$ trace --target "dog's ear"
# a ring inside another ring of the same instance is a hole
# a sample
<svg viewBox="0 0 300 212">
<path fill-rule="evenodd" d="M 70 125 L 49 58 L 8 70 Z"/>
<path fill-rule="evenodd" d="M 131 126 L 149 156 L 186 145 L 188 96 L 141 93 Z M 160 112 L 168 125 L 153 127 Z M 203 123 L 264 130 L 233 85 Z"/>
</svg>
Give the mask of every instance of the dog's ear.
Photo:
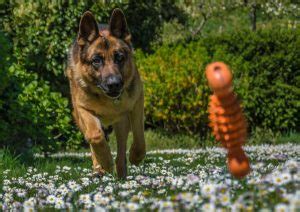
<svg viewBox="0 0 300 212">
<path fill-rule="evenodd" d="M 80 21 L 79 30 L 78 34 L 77 41 L 79 45 L 83 45 L 87 42 L 89 42 L 89 43 L 95 40 L 99 35 L 99 31 L 97 23 L 92 13 L 88 11 L 84 13 Z"/>
<path fill-rule="evenodd" d="M 121 9 L 117 8 L 113 10 L 110 20 L 109 26 L 109 30 L 111 35 L 124 40 L 128 42 L 130 42 L 130 35 L 125 16 Z"/>
</svg>

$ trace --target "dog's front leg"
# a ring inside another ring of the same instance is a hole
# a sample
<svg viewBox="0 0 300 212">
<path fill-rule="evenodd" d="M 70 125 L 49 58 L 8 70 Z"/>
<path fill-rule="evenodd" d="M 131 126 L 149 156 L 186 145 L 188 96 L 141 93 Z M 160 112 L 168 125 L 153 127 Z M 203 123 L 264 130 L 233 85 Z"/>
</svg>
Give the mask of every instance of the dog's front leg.
<svg viewBox="0 0 300 212">
<path fill-rule="evenodd" d="M 144 99 L 143 92 L 141 96 L 138 100 L 131 113 L 130 114 L 130 119 L 133 135 L 133 142 L 131 146 L 130 151 L 129 159 L 132 164 L 137 165 L 144 159 L 146 152 L 145 142 L 144 135 Z"/>
<path fill-rule="evenodd" d="M 84 135 L 86 140 L 89 142 L 91 150 L 94 170 L 95 171 L 100 174 L 103 174 L 104 171 L 111 172 L 113 171 L 113 161 L 111 153 L 110 148 L 105 138 L 105 135 L 101 125 L 100 120 L 89 111 L 88 111 L 83 108 L 79 108 L 78 110 L 77 108 L 78 122 L 79 126 Z"/>
<path fill-rule="evenodd" d="M 128 134 L 130 130 L 130 124 L 128 115 L 126 115 L 122 117 L 121 120 L 113 125 L 114 131 L 116 136 L 117 144 L 117 149 L 116 166 L 117 174 L 119 178 L 126 178 L 127 174 L 126 157 L 126 146 L 127 142 Z"/>
</svg>

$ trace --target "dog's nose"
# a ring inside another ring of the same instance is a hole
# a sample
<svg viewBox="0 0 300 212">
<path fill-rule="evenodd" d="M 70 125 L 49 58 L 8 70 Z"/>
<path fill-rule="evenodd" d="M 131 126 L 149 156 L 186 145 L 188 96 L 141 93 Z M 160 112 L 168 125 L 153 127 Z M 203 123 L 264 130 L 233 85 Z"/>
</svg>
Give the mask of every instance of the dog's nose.
<svg viewBox="0 0 300 212">
<path fill-rule="evenodd" d="M 119 75 L 111 75 L 107 77 L 107 81 L 106 85 L 107 85 L 109 91 L 112 92 L 116 92 L 120 91 L 123 85 L 122 77 Z"/>
</svg>

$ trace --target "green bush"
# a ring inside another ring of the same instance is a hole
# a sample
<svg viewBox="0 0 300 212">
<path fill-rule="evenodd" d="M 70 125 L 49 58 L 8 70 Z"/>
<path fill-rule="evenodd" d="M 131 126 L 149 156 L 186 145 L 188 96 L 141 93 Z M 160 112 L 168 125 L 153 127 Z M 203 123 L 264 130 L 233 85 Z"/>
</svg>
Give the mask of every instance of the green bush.
<svg viewBox="0 0 300 212">
<path fill-rule="evenodd" d="M 145 55 L 138 51 L 136 55 L 136 60 L 145 82 L 145 93 L 146 121 L 151 126 L 160 126 L 172 131 L 186 130 L 192 133 L 207 133 L 207 110 L 209 91 L 204 74 L 205 65 L 214 61 L 223 61 L 231 66 L 234 76 L 235 89 L 242 100 L 245 112 L 251 128 L 259 127 L 282 131 L 299 130 L 299 111 L 300 103 L 299 99 L 300 75 L 300 31 L 284 30 L 275 29 L 255 32 L 245 31 L 218 35 L 198 40 L 187 44 L 183 43 L 175 46 L 161 46 L 153 55 Z"/>
<path fill-rule="evenodd" d="M 9 43 L 0 31 L 0 83 L 0 94 L 2 94 L 4 89 L 7 87 L 7 82 L 8 78 L 7 69 L 10 63 L 10 53 L 11 47 Z M 2 107 L 3 101 L 4 100 L 0 99 L 0 108 Z"/>
<path fill-rule="evenodd" d="M 1 98 L 4 102 L 0 110 L 1 118 L 5 123 L 4 125 L 0 125 L 0 135 L 1 137 L 0 142 L 1 146 L 13 147 L 16 152 L 24 151 L 28 148 L 33 146 L 46 152 L 51 151 L 58 150 L 59 148 L 72 146 L 75 148 L 74 144 L 81 141 L 80 137 L 72 124 L 70 110 L 68 107 L 68 102 L 60 93 L 51 91 L 51 90 L 47 82 L 38 79 L 38 74 L 28 73 L 19 65 L 14 64 L 10 66 L 8 73 L 8 85 L 1 95 Z"/>
<path fill-rule="evenodd" d="M 1 72 L 0 78 L 1 82 L 0 97 L 0 146 L 5 146 L 19 153 L 26 151 L 36 144 L 36 148 L 45 151 L 52 151 L 62 147 L 74 146 L 77 142 L 81 142 L 79 135 L 75 129 L 71 122 L 71 116 L 67 99 L 62 97 L 60 93 L 51 91 L 50 87 L 46 81 L 39 79 L 37 73 L 30 73 L 21 66 L 16 64 L 11 56 L 11 49 L 9 43 L 4 37 L 0 35 L 0 42 L 1 50 L 0 54 L 1 60 L 0 64 Z"/>
<path fill-rule="evenodd" d="M 196 43 L 185 46 L 181 44 L 171 48 L 164 46 L 158 49 L 155 54 L 144 57 L 140 51 L 136 56 L 139 70 L 143 77 L 145 84 L 145 111 L 147 124 L 157 127 L 158 126 L 174 131 L 184 130 L 189 132 L 206 131 L 207 115 L 206 110 L 208 93 L 208 89 L 203 71 L 202 71 L 209 60 L 206 50 Z"/>
<path fill-rule="evenodd" d="M 0 31 L 0 34 L 0 80 L 0 105 L 0 110 L 5 111 L 5 109 L 3 108 L 6 101 L 6 99 L 2 98 L 4 92 L 8 86 L 8 69 L 10 62 L 11 47 L 9 43 Z M 9 128 L 7 122 L 3 119 L 1 115 L 0 116 L 0 127 L 3 128 L 0 131 L 0 137 L 2 137 L 3 129 Z M 2 142 L 0 142 L 0 146 L 2 146 Z"/>
</svg>

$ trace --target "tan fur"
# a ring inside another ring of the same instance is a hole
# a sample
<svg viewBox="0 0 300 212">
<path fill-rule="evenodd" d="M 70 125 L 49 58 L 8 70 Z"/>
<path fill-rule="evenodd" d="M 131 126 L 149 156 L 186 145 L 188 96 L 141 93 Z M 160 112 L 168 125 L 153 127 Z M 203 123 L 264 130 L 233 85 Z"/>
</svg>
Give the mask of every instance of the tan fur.
<svg viewBox="0 0 300 212">
<path fill-rule="evenodd" d="M 94 170 L 101 174 L 105 171 L 109 172 L 113 172 L 113 162 L 109 146 L 104 135 L 104 128 L 112 125 L 116 135 L 118 150 L 117 148 L 116 169 L 119 177 L 126 177 L 126 144 L 129 131 L 132 130 L 134 139 L 133 143 L 130 149 L 130 154 L 129 159 L 132 164 L 139 164 L 145 156 L 144 128 L 143 119 L 144 102 L 143 85 L 138 72 L 134 63 L 132 52 L 129 45 L 128 40 L 115 37 L 106 32 L 105 38 L 109 43 L 109 48 L 105 48 L 105 41 L 100 32 L 95 36 L 92 31 L 85 41 L 80 35 L 71 50 L 67 72 L 69 80 L 73 107 L 73 116 L 79 128 L 90 145 Z M 111 74 L 115 74 L 119 71 L 112 58 L 115 51 L 122 50 L 127 53 L 126 62 L 123 64 L 121 73 L 124 81 L 123 91 L 120 97 L 116 99 L 112 99 L 93 83 L 93 80 L 105 77 Z M 84 63 L 82 57 L 88 61 L 95 53 L 101 55 L 105 58 L 106 64 L 98 71 L 93 71 L 90 65 Z M 83 46 L 88 44 L 88 48 L 84 50 Z M 80 25 L 85 24 L 83 19 Z M 95 39 L 91 42 L 94 35 Z"/>
</svg>

